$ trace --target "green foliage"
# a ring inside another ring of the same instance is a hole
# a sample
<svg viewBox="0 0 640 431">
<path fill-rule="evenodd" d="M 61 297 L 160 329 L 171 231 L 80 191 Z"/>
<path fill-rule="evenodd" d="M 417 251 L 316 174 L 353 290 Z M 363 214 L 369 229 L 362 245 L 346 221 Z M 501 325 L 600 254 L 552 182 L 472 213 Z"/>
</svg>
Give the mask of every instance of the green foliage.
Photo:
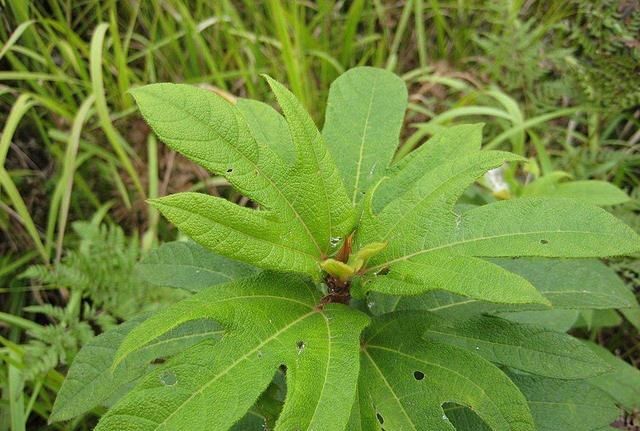
<svg viewBox="0 0 640 431">
<path fill-rule="evenodd" d="M 140 247 L 136 238 L 127 238 L 121 227 L 100 223 L 97 219 L 90 222 L 75 222 L 73 228 L 79 239 L 76 249 L 68 252 L 58 264 L 52 266 L 38 265 L 31 266 L 21 276 L 30 279 L 32 283 L 48 288 L 67 289 L 71 292 L 88 299 L 92 310 L 102 310 L 107 315 L 117 319 L 129 318 L 140 312 L 154 307 L 152 303 L 161 300 L 167 296 L 175 298 L 179 296 L 170 291 L 145 286 L 135 275 L 134 267 L 140 255 Z"/>
<path fill-rule="evenodd" d="M 195 321 L 169 332 L 146 345 L 112 371 L 111 367 L 115 358 L 116 348 L 129 333 L 143 322 L 148 315 L 144 315 L 128 321 L 94 338 L 85 345 L 74 361 L 67 375 L 65 385 L 58 394 L 49 420 L 55 421 L 68 419 L 88 411 L 99 405 L 105 404 L 110 398 L 142 376 L 154 366 L 149 363 L 159 358 L 171 356 L 205 339 L 214 339 L 223 332 L 213 321 Z"/>
<path fill-rule="evenodd" d="M 640 104 L 640 79 L 638 75 L 638 63 L 640 59 L 640 48 L 638 37 L 640 30 L 640 6 L 636 3 L 617 0 L 599 0 L 591 2 L 574 1 L 577 10 L 575 16 L 571 20 L 569 41 L 577 47 L 577 58 L 571 66 L 575 76 L 583 92 L 590 102 L 599 107 L 611 110 L 616 109 L 626 109 Z"/>
<path fill-rule="evenodd" d="M 140 261 L 136 267 L 138 273 L 144 280 L 153 285 L 184 289 L 195 292 L 211 286 L 247 276 L 254 272 L 253 268 L 248 265 L 209 252 L 200 246 L 192 242 L 175 241 L 164 244 L 153 250 Z"/>
<path fill-rule="evenodd" d="M 527 197 L 463 209 L 455 205 L 468 187 L 488 170 L 523 158 L 506 152 L 480 150 L 481 127 L 466 125 L 444 131 L 394 164 L 392 157 L 406 94 L 392 74 L 367 68 L 355 68 L 337 81 L 330 94 L 324 132 L 320 133 L 292 93 L 267 76 L 284 118 L 264 106 L 242 101 L 241 108 L 208 91 L 184 85 L 155 84 L 132 91 L 142 113 L 157 135 L 172 148 L 224 178 L 253 203 L 248 207 L 202 193 L 181 193 L 151 201 L 168 219 L 200 245 L 216 253 L 264 269 L 259 273 L 187 245 L 172 244 L 141 263 L 141 269 L 154 284 L 179 286 L 198 292 L 140 322 L 108 333 L 80 353 L 55 407 L 61 420 L 92 407 L 76 400 L 80 389 L 113 379 L 114 385 L 100 393 L 102 399 L 138 377 L 156 353 L 142 353 L 178 330 L 191 334 L 195 322 L 213 321 L 215 333 L 196 343 L 154 366 L 101 419 L 96 430 L 228 429 L 251 412 L 264 411 L 265 405 L 282 405 L 274 428 L 278 430 L 321 429 L 451 430 L 474 429 L 479 420 L 493 431 L 548 429 L 555 416 L 566 414 L 561 423 L 577 422 L 596 430 L 617 411 L 611 397 L 587 380 L 614 370 L 598 355 L 568 335 L 537 325 L 519 323 L 509 312 L 582 308 L 636 307 L 628 292 L 607 295 L 596 282 L 581 295 L 562 295 L 563 285 L 544 286 L 550 270 L 561 271 L 563 264 L 588 278 L 609 277 L 596 260 L 556 261 L 541 258 L 594 258 L 629 254 L 640 250 L 640 239 L 631 228 L 598 207 L 568 199 Z M 423 299 L 435 294 L 459 295 L 475 305 L 467 317 L 428 312 Z M 282 370 L 287 383 L 284 400 L 269 396 L 268 386 L 277 384 Z M 370 300 L 386 297 L 395 302 L 376 313 Z M 175 276 L 152 269 L 157 264 L 176 265 Z M 269 413 L 259 414 L 258 427 L 269 425 Z M 482 307 L 504 318 L 480 316 Z M 585 391 L 588 403 L 582 403 L 575 391 Z M 194 270 L 189 280 L 184 264 L 198 267 Z M 95 361 L 101 365 L 89 373 L 85 367 Z M 540 392 L 543 387 L 556 387 L 555 393 Z M 594 409 L 579 418 L 587 405 Z M 233 280 L 218 285 L 225 275 Z"/>
<path fill-rule="evenodd" d="M 102 419 L 96 430 L 149 430 L 161 427 L 178 428 L 188 416 L 192 429 L 227 429 L 247 411 L 270 382 L 279 366 L 287 366 L 288 399 L 277 423 L 284 429 L 322 428 L 330 430 L 341 429 L 348 418 L 358 375 L 358 336 L 368 319 L 360 312 L 342 306 L 328 305 L 322 309 L 316 307 L 321 295 L 310 284 L 295 278 L 265 273 L 255 278 L 204 291 L 152 317 L 132 331 L 117 350 L 115 364 L 119 364 L 133 351 L 171 329 L 195 319 L 214 319 L 227 329 L 219 343 L 207 341 L 183 352 L 146 378 Z M 160 403 L 166 405 L 162 412 L 156 408 Z M 244 323 L 237 328 L 238 318 Z"/>
<path fill-rule="evenodd" d="M 102 331 L 112 328 L 118 319 L 131 318 L 142 311 L 156 309 L 155 303 L 178 299 L 181 295 L 174 292 L 147 286 L 135 276 L 134 267 L 140 253 L 137 240 L 127 238 L 120 227 L 99 223 L 97 219 L 90 222 L 75 222 L 73 227 L 79 239 L 76 249 L 68 252 L 59 263 L 52 266 L 33 265 L 21 274 L 21 278 L 29 279 L 32 284 L 45 289 L 66 289 L 70 298 L 66 308 L 49 304 L 28 306 L 23 310 L 32 315 L 42 316 L 51 323 L 36 326 L 27 331 L 27 341 L 24 346 L 24 374 L 26 379 L 32 380 L 62 365 L 69 365 L 79 349 L 93 339 L 96 329 Z"/>
<path fill-rule="evenodd" d="M 555 172 L 537 179 L 524 187 L 522 191 L 522 196 L 543 196 L 573 199 L 593 205 L 604 206 L 610 206 L 619 205 L 628 202 L 629 198 L 626 193 L 615 186 L 607 182 L 594 180 L 568 181 L 562 182 L 562 179 L 566 178 L 567 174 L 560 172 Z"/>
</svg>

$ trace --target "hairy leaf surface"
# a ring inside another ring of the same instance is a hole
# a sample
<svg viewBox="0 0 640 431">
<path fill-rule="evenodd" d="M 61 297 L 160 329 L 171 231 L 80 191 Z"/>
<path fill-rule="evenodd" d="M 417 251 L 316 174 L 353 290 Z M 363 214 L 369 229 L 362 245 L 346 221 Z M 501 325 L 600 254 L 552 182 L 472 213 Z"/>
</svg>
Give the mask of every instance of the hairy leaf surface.
<svg viewBox="0 0 640 431">
<path fill-rule="evenodd" d="M 535 422 L 537 431 L 555 431 L 559 430 L 576 431 L 595 431 L 607 427 L 619 416 L 620 411 L 611 397 L 599 389 L 581 381 L 567 381 L 520 375 L 510 374 L 511 378 L 524 394 L 531 409 Z"/>
<path fill-rule="evenodd" d="M 288 166 L 295 162 L 296 154 L 296 150 L 292 143 L 288 125 L 285 119 L 274 109 L 268 104 L 258 101 L 250 99 L 239 99 L 236 105 L 244 117 L 254 138 L 259 144 L 272 149 L 285 163 Z"/>
<path fill-rule="evenodd" d="M 219 325 L 212 321 L 197 320 L 175 328 L 149 343 L 126 359 L 113 370 L 112 367 L 117 349 L 128 334 L 149 316 L 147 314 L 126 322 L 98 336 L 86 344 L 76 356 L 58 393 L 49 421 L 58 421 L 72 418 L 88 411 L 104 402 L 125 385 L 140 377 L 150 369 L 150 362 L 156 358 L 170 356 L 206 339 L 217 340 L 223 332 Z"/>
<path fill-rule="evenodd" d="M 433 170 L 439 166 L 461 157 L 467 156 L 480 150 L 482 139 L 483 124 L 472 124 L 468 125 L 458 125 L 446 128 L 437 133 L 420 147 L 392 165 L 385 175 L 389 178 L 380 183 L 371 199 L 373 208 L 376 214 L 392 201 L 397 198 L 399 194 L 411 188 L 417 180 L 423 177 L 425 173 Z"/>
<path fill-rule="evenodd" d="M 327 252 L 331 238 L 341 238 L 350 233 L 354 222 L 354 213 L 337 169 L 320 133 L 309 115 L 292 93 L 277 81 L 267 76 L 267 80 L 273 91 L 288 123 L 292 141 L 296 150 L 297 159 L 290 178 L 285 184 L 285 189 L 294 201 L 300 202 L 300 206 L 317 227 L 312 231 L 323 252 Z"/>
<path fill-rule="evenodd" d="M 342 430 L 348 421 L 355 394 L 358 371 L 358 341 L 360 332 L 369 319 L 362 313 L 344 306 L 331 304 L 321 309 L 317 308 L 318 295 L 312 287 L 298 278 L 271 274 L 263 274 L 251 279 L 246 279 L 203 291 L 154 316 L 129 334 L 119 349 L 115 363 L 120 362 L 146 344 L 182 323 L 197 319 L 214 319 L 226 329 L 225 336 L 216 344 L 201 343 L 174 357 L 162 367 L 152 373 L 103 417 L 96 430 L 142 430 L 179 429 L 187 422 L 190 430 L 227 429 L 245 414 L 272 379 L 281 364 L 287 367 L 287 399 L 275 429 L 315 429 Z"/>
<path fill-rule="evenodd" d="M 422 339 L 415 336 L 416 330 L 425 329 L 423 317 L 419 314 L 405 312 L 383 316 L 365 331 L 361 363 L 360 386 L 365 388 L 369 395 L 369 403 L 373 406 L 385 430 L 455 430 L 441 406 L 446 402 L 452 402 L 469 407 L 493 430 L 534 430 L 533 422 L 525 399 L 508 377 L 486 360 L 470 352 L 448 345 Z"/>
<path fill-rule="evenodd" d="M 327 105 L 325 124 L 322 132 L 328 149 L 332 154 L 339 169 L 349 197 L 354 204 L 383 176 L 391 161 L 398 145 L 398 140 L 407 104 L 407 91 L 405 83 L 396 75 L 385 70 L 368 67 L 357 67 L 343 74 L 331 84 Z"/>
<path fill-rule="evenodd" d="M 317 262 L 331 247 L 331 238 L 344 236 L 351 227 L 353 215 L 335 166 L 322 142 L 322 137 L 309 117 L 292 95 L 279 84 L 270 81 L 285 113 L 291 138 L 296 152 L 296 164 L 290 168 L 283 159 L 287 157 L 281 149 L 276 153 L 273 148 L 286 148 L 286 142 L 268 146 L 265 139 L 283 134 L 281 128 L 265 137 L 265 131 L 260 129 L 261 120 L 252 119 L 250 128 L 245 117 L 256 113 L 247 109 L 243 111 L 217 95 L 188 85 L 156 84 L 139 88 L 132 91 L 143 115 L 160 139 L 176 150 L 212 172 L 224 176 L 235 188 L 261 205 L 262 211 L 240 208 L 227 201 L 206 195 L 180 194 L 152 201 L 163 214 L 194 240 L 217 253 L 270 269 L 290 270 L 317 274 Z M 266 122 L 276 122 L 274 112 Z"/>
<path fill-rule="evenodd" d="M 425 338 L 461 347 L 474 352 L 492 362 L 542 376 L 565 379 L 581 379 L 608 372 L 609 368 L 599 357 L 587 348 L 578 340 L 568 335 L 529 325 L 518 324 L 496 317 L 481 316 L 464 321 L 438 318 L 434 316 L 433 321 L 426 330 Z"/>
<path fill-rule="evenodd" d="M 255 274 L 256 269 L 241 262 L 233 260 L 211 253 L 196 243 L 183 241 L 165 243 L 153 250 L 139 262 L 136 268 L 138 272 L 145 281 L 154 285 L 180 288 L 195 292 L 208 287 Z"/>
</svg>

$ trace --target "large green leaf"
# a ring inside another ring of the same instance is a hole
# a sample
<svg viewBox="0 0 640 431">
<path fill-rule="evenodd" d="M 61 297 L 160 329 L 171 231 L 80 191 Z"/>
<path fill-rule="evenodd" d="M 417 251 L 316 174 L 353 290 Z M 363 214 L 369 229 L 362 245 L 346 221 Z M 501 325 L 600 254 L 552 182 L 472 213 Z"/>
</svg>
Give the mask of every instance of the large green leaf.
<svg viewBox="0 0 640 431">
<path fill-rule="evenodd" d="M 175 241 L 164 244 L 153 250 L 138 263 L 136 267 L 137 272 L 144 280 L 153 285 L 180 288 L 195 292 L 208 287 L 255 274 L 256 269 L 241 262 L 232 260 L 212 253 L 195 243 L 188 241 Z"/>
<path fill-rule="evenodd" d="M 296 163 L 284 185 L 288 195 L 300 206 L 302 212 L 312 220 L 315 228 L 312 232 L 323 252 L 327 252 L 331 244 L 336 242 L 334 238 L 342 238 L 351 232 L 354 221 L 354 213 L 338 171 L 320 133 L 309 115 L 292 93 L 277 81 L 267 77 L 267 81 L 275 95 L 289 125 L 289 129 L 296 152 Z"/>
<path fill-rule="evenodd" d="M 452 402 L 469 407 L 492 429 L 510 431 L 534 430 L 533 421 L 525 399 L 508 377 L 486 360 L 475 354 L 452 346 L 422 339 L 416 333 L 425 329 L 424 315 L 404 312 L 384 316 L 376 320 L 365 332 L 361 356 L 361 371 L 359 385 L 368 396 L 366 400 L 376 413 L 379 421 L 384 429 L 389 431 L 400 430 L 455 430 L 441 407 L 446 402 Z"/>
<path fill-rule="evenodd" d="M 157 358 L 170 356 L 204 340 L 214 340 L 220 337 L 222 330 L 214 321 L 197 320 L 177 327 L 149 343 L 126 359 L 113 370 L 112 367 L 117 349 L 128 334 L 149 316 L 143 315 L 122 324 L 98 336 L 86 344 L 76 356 L 59 391 L 49 420 L 54 421 L 66 420 L 86 412 L 104 402 L 124 386 L 140 377 L 149 369 L 151 361 Z"/>
<path fill-rule="evenodd" d="M 365 283 L 368 290 L 384 289 L 389 294 L 389 289 L 384 287 L 386 277 L 378 275 L 385 271 L 394 283 L 419 284 L 419 279 L 443 279 L 434 265 L 420 265 L 421 260 L 434 255 L 443 255 L 484 257 L 529 256 L 554 257 L 594 257 L 630 253 L 638 248 L 639 242 L 636 234 L 628 227 L 603 210 L 567 200 L 548 200 L 531 198 L 499 202 L 473 209 L 462 214 L 442 213 L 442 199 L 437 205 L 424 207 L 420 218 L 412 218 L 409 229 L 402 229 L 403 235 L 394 237 L 385 251 L 371 259 L 368 271 L 372 276 Z M 449 284 L 449 291 L 476 297 L 477 288 L 472 284 L 461 284 L 454 288 Z M 373 234 L 381 230 L 363 230 L 361 243 L 379 241 L 380 237 Z M 398 294 L 419 293 L 419 286 L 408 286 L 404 292 L 398 288 Z M 495 301 L 492 289 L 488 289 L 486 300 Z M 430 290 L 431 286 L 425 286 L 423 290 Z M 473 280 L 472 276 L 461 280 Z M 398 211 L 396 219 L 401 217 Z M 406 262 L 415 263 L 408 266 Z"/>
<path fill-rule="evenodd" d="M 607 427 L 619 416 L 620 412 L 611 397 L 599 389 L 581 381 L 564 381 L 530 376 L 511 374 L 510 376 L 526 397 L 532 412 L 537 431 L 596 431 Z"/>
<path fill-rule="evenodd" d="M 102 418 L 96 430 L 139 430 L 180 429 L 187 423 L 190 430 L 227 429 L 245 414 L 272 379 L 279 366 L 287 367 L 287 398 L 276 428 L 281 430 L 306 429 L 342 430 L 348 421 L 355 394 L 358 371 L 359 334 L 368 321 L 364 314 L 342 305 L 329 304 L 323 308 L 316 307 L 320 298 L 312 286 L 298 278 L 266 273 L 251 279 L 245 279 L 203 291 L 157 314 L 132 331 L 121 345 L 116 358 L 117 365 L 143 346 L 175 327 L 191 320 L 212 319 L 220 323 L 226 330 L 224 337 L 215 344 L 201 343 L 174 357 L 149 375 Z"/>
<path fill-rule="evenodd" d="M 322 132 L 327 146 L 336 161 L 349 196 L 354 204 L 358 202 L 367 190 L 383 176 L 391 161 L 398 144 L 398 138 L 407 104 L 407 91 L 405 83 L 396 75 L 385 70 L 368 67 L 358 67 L 345 72 L 331 84 L 327 105 L 325 124 Z"/>
<path fill-rule="evenodd" d="M 497 317 L 479 316 L 464 321 L 439 318 L 431 314 L 429 318 L 432 322 L 428 326 L 424 335 L 429 339 L 461 347 L 474 352 L 492 362 L 538 375 L 555 378 L 568 379 L 580 379 L 604 373 L 610 369 L 600 358 L 576 339 L 568 335 L 529 325 L 516 324 Z"/>
<path fill-rule="evenodd" d="M 443 253 L 424 255 L 395 264 L 386 275 L 372 278 L 362 286 L 366 289 L 375 292 L 398 295 L 416 295 L 432 290 L 444 290 L 471 298 L 499 303 L 517 304 L 522 303 L 530 303 L 551 304 L 526 279 L 510 272 L 497 265 L 482 259 L 466 256 L 448 255 Z"/>
<path fill-rule="evenodd" d="M 409 239 L 409 243 L 422 241 L 421 247 L 388 247 L 384 255 L 376 256 L 372 270 L 417 256 L 437 252 L 447 251 L 454 254 L 485 257 L 529 256 L 546 257 L 602 257 L 634 253 L 640 246 L 640 241 L 633 230 L 602 209 L 564 199 L 521 199 L 502 201 L 472 209 L 460 215 L 452 214 L 445 220 L 440 220 L 440 210 L 433 212 L 437 215 L 423 217 L 420 223 L 430 227 L 430 231 L 417 229 L 406 232 L 411 235 L 418 233 L 418 239 Z M 367 238 L 368 243 L 380 238 Z"/>
<path fill-rule="evenodd" d="M 529 256 L 550 257 L 600 257 L 631 253 L 640 248 L 640 240 L 633 231 L 608 213 L 598 208 L 570 200 L 529 198 L 494 203 L 456 213 L 456 202 L 467 187 L 488 170 L 520 158 L 507 153 L 477 150 L 479 127 L 447 131 L 441 139 L 428 142 L 389 170 L 387 181 L 383 181 L 369 194 L 355 237 L 355 249 L 377 241 L 387 243 L 387 247 L 369 260 L 360 286 L 362 290 L 402 295 L 415 295 L 431 290 L 439 289 L 487 301 L 513 303 L 545 303 L 544 299 L 524 280 L 477 258 Z M 453 146 L 457 140 L 467 153 L 447 149 L 448 159 L 427 160 L 423 155 L 440 150 L 444 143 Z"/>
<path fill-rule="evenodd" d="M 569 260 L 565 259 L 492 259 L 491 261 L 510 271 L 527 279 L 550 301 L 555 308 L 588 309 L 631 308 L 638 306 L 637 300 L 613 269 L 598 260 L 592 259 Z"/>
<path fill-rule="evenodd" d="M 613 269 L 595 259 L 582 259 L 576 260 L 527 258 L 525 259 L 491 259 L 492 263 L 499 265 L 513 275 L 518 275 L 529 281 L 552 305 L 553 310 L 537 304 L 508 304 L 490 303 L 473 298 L 468 292 L 464 296 L 442 291 L 436 291 L 412 297 L 391 296 L 374 293 L 369 293 L 369 303 L 374 314 L 381 314 L 397 310 L 427 310 L 443 316 L 464 319 L 484 313 L 498 314 L 510 320 L 523 323 L 528 323 L 562 332 L 571 328 L 578 318 L 579 310 L 621 308 L 625 310 L 638 310 L 637 301 Z M 400 292 L 410 286 L 404 284 L 396 288 Z M 466 277 L 476 277 L 475 272 L 470 272 Z M 485 287 L 488 291 L 493 284 L 489 284 Z M 496 288 L 496 294 L 501 290 Z"/>
<path fill-rule="evenodd" d="M 261 211 L 240 208 L 225 200 L 205 195 L 179 194 L 151 201 L 165 216 L 196 241 L 217 253 L 254 264 L 263 268 L 306 272 L 312 274 L 318 273 L 317 261 L 327 253 L 333 243 L 332 238 L 343 237 L 351 227 L 353 219 L 352 210 L 336 169 L 322 142 L 322 137 L 294 97 L 284 87 L 270 80 L 287 118 L 290 135 L 296 151 L 296 164 L 290 167 L 267 145 L 254 120 L 248 125 L 245 116 L 253 115 L 249 109 L 242 111 L 216 94 L 187 85 L 156 84 L 134 89 L 132 93 L 143 115 L 158 136 L 171 147 L 213 172 L 223 176 L 237 189 L 260 205 Z"/>
<path fill-rule="evenodd" d="M 318 267 L 317 260 L 319 256 L 313 245 L 307 242 L 299 235 L 292 232 L 276 218 L 275 214 L 269 211 L 261 211 L 239 206 L 224 199 L 199 193 L 185 192 L 150 201 L 170 221 L 193 240 L 215 252 L 236 259 L 248 262 L 262 268 L 289 271 L 307 272 L 311 274 L 317 273 Z"/>
</svg>

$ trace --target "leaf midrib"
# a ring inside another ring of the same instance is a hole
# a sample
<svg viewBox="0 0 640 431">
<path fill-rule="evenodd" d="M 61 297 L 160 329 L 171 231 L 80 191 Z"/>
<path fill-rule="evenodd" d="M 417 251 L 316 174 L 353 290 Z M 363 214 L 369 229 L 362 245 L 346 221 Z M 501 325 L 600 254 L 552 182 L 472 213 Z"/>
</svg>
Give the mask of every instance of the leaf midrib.
<svg viewBox="0 0 640 431">
<path fill-rule="evenodd" d="M 233 226 L 224 224 L 207 216 L 188 211 L 178 206 L 173 205 L 160 201 L 160 205 L 164 205 L 181 211 L 188 214 L 188 218 L 194 217 L 198 217 L 208 221 L 216 225 L 222 226 L 226 229 L 248 238 L 256 242 L 260 242 L 266 244 L 271 247 L 278 247 L 310 257 L 313 261 L 317 261 L 319 257 L 307 252 L 287 245 L 279 242 L 273 242 L 268 239 L 258 237 Z M 193 234 L 192 238 L 206 236 L 216 227 L 214 227 L 203 233 L 197 235 Z M 225 241 L 223 240 L 218 242 L 221 243 Z"/>
<path fill-rule="evenodd" d="M 375 95 L 376 87 L 378 82 L 379 76 L 377 73 L 372 83 L 371 96 L 369 102 L 364 126 L 363 131 L 360 142 L 359 155 L 358 161 L 356 167 L 356 172 L 353 195 L 352 196 L 352 203 L 355 205 L 357 198 L 358 189 L 360 178 L 362 162 L 364 155 L 364 147 L 366 136 L 367 138 L 369 121 L 371 116 L 371 112 Z"/>
<path fill-rule="evenodd" d="M 201 394 L 207 388 L 234 368 L 243 361 L 263 347 L 297 324 L 309 317 L 318 313 L 318 310 L 312 310 L 289 323 L 264 340 L 255 347 L 236 360 L 226 368 L 214 376 L 197 390 L 192 393 L 187 399 L 178 405 L 172 413 L 165 418 L 162 422 L 158 423 L 154 430 L 158 430 L 163 426 L 182 409 L 186 405 L 197 396 Z"/>
<path fill-rule="evenodd" d="M 570 356 L 548 351 L 530 348 L 520 345 L 502 343 L 479 338 L 475 338 L 462 335 L 458 333 L 449 333 L 431 329 L 427 329 L 425 333 L 432 333 L 454 338 L 458 338 L 485 344 L 514 348 L 520 351 L 531 351 L 539 353 L 543 353 L 557 358 L 568 359 L 587 365 L 593 365 L 593 364 L 580 358 Z M 543 331 L 534 335 L 539 335 L 543 333 L 556 334 L 552 331 Z M 495 360 L 498 363 L 502 363 L 502 361 Z"/>
<path fill-rule="evenodd" d="M 310 229 L 292 204 L 289 200 L 276 185 L 274 181 L 261 170 L 258 164 L 241 151 L 231 144 L 223 135 L 219 134 L 216 130 L 211 128 L 209 123 L 202 120 L 190 112 L 185 110 L 182 108 L 185 113 L 204 126 L 215 135 L 225 142 L 227 146 L 235 149 L 235 152 L 245 159 L 258 173 L 270 183 L 272 187 L 289 207 L 299 222 L 304 228 L 308 236 L 320 254 L 322 254 L 322 250 L 312 234 Z M 161 96 L 154 94 L 154 97 L 158 98 L 164 103 L 172 106 L 175 108 L 180 108 L 179 106 Z M 251 136 L 255 143 L 259 153 L 260 151 L 265 149 Z M 232 112 L 234 120 L 238 127 L 238 119 L 234 112 Z M 170 138 L 173 140 L 192 141 L 191 139 Z M 195 159 L 204 160 L 203 159 L 196 157 L 192 157 Z M 209 102 L 207 100 L 207 107 L 210 108 Z M 206 143 L 211 141 L 205 140 Z"/>
<path fill-rule="evenodd" d="M 538 231 L 518 232 L 480 237 L 467 240 L 457 241 L 427 249 L 425 249 L 383 262 L 367 269 L 366 273 L 377 271 L 384 267 L 392 264 L 396 262 L 407 260 L 413 257 L 449 248 L 453 248 L 461 245 L 500 238 L 544 234 L 581 234 L 597 236 L 608 236 L 616 238 L 619 237 L 617 235 L 603 232 L 599 232 L 572 230 L 554 230 L 546 231 Z M 481 255 L 483 256 L 470 255 L 474 257 L 493 257 Z"/>
</svg>

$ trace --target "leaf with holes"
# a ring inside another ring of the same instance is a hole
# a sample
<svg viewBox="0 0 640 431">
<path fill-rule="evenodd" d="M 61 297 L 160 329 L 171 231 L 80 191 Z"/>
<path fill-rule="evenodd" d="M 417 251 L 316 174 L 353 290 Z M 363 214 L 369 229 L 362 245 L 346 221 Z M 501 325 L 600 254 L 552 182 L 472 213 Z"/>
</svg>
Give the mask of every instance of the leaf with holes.
<svg viewBox="0 0 640 431">
<path fill-rule="evenodd" d="M 618 380 L 630 374 L 570 336 L 549 327 L 566 330 L 577 322 L 590 323 L 621 306 L 634 311 L 638 303 L 609 267 L 593 258 L 628 254 L 640 250 L 639 236 L 608 212 L 575 199 L 551 199 L 535 196 L 472 207 L 458 204 L 460 196 L 488 170 L 526 160 L 509 152 L 481 150 L 482 124 L 439 127 L 432 137 L 402 158 L 396 152 L 408 97 L 404 81 L 387 71 L 360 66 L 345 73 L 332 84 L 322 134 L 297 99 L 281 84 L 266 76 L 281 112 L 262 102 L 225 99 L 212 92 L 186 85 L 156 84 L 132 90 L 142 115 L 165 144 L 224 180 L 216 195 L 186 192 L 150 200 L 164 216 L 195 243 L 169 243 L 152 252 L 138 266 L 141 276 L 152 284 L 186 289 L 194 294 L 143 321 L 128 323 L 90 343 L 80 352 L 61 391 L 52 420 L 67 419 L 88 410 L 111 393 L 119 400 L 98 420 L 97 431 L 241 430 L 272 429 L 279 431 L 341 430 L 524 431 L 548 428 L 555 418 L 567 427 L 602 426 L 613 417 L 612 399 L 629 406 L 632 393 L 606 381 L 608 374 Z M 205 323 L 215 332 L 193 334 L 199 342 L 162 352 L 162 360 L 150 364 L 154 347 L 173 335 Z M 575 394 L 584 390 L 584 402 Z M 546 385 L 556 392 L 543 393 Z"/>
<path fill-rule="evenodd" d="M 480 356 L 449 345 L 426 340 L 417 335 L 428 327 L 423 315 L 410 312 L 387 314 L 376 321 L 369 327 L 364 335 L 361 363 L 360 385 L 369 393 L 365 403 L 370 403 L 369 415 L 375 410 L 378 419 L 386 430 L 425 430 L 442 431 L 455 429 L 441 406 L 446 402 L 453 402 L 470 408 L 494 430 L 534 430 L 533 420 L 524 397 L 507 376 Z"/>
<path fill-rule="evenodd" d="M 113 370 L 112 367 L 118 347 L 128 334 L 150 316 L 144 315 L 126 322 L 104 333 L 87 343 L 75 358 L 64 382 L 58 393 L 50 419 L 52 421 L 65 420 L 86 412 L 106 401 L 119 390 L 144 375 L 152 367 L 152 361 L 158 358 L 171 356 L 204 340 L 215 340 L 220 337 L 222 331 L 218 324 L 210 320 L 194 321 L 173 329 L 145 346 Z"/>
<path fill-rule="evenodd" d="M 280 366 L 287 368 L 287 398 L 277 424 L 278 429 L 313 429 L 342 430 L 348 419 L 358 377 L 359 334 L 368 321 L 365 314 L 340 304 L 328 305 L 322 309 L 317 307 L 320 296 L 313 286 L 297 277 L 264 274 L 257 277 L 203 291 L 154 316 L 133 330 L 121 345 L 116 356 L 117 365 L 143 346 L 178 326 L 194 320 L 213 319 L 225 327 L 225 334 L 218 343 L 202 343 L 184 351 L 150 374 L 103 417 L 96 430 L 137 430 L 180 429 L 182 424 L 189 423 L 189 429 L 228 429 L 248 410 L 271 381 Z"/>
</svg>

